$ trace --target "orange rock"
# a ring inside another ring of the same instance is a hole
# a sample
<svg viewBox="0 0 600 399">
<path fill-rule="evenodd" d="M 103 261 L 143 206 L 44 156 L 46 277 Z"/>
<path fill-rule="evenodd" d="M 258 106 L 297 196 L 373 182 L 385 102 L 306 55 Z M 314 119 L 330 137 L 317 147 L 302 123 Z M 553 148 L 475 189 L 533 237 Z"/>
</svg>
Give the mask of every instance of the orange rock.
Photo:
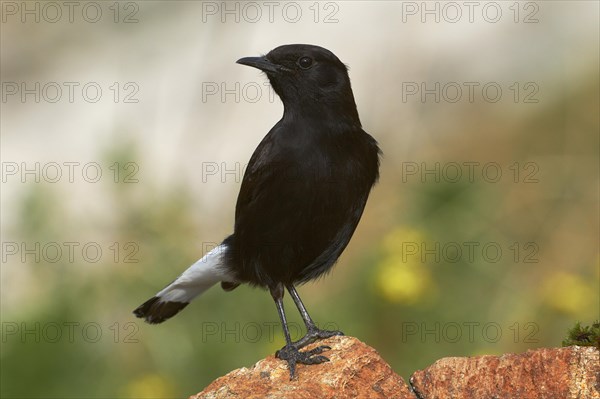
<svg viewBox="0 0 600 399">
<path fill-rule="evenodd" d="M 522 354 L 507 354 L 500 356 L 457 357 L 440 359 L 426 369 L 414 373 L 409 381 L 419 398 L 434 399 L 441 398 L 547 399 L 600 399 L 600 358 L 598 349 L 593 347 L 572 347 L 530 350 Z"/>
<path fill-rule="evenodd" d="M 272 356 L 260 361 L 250 368 L 237 369 L 214 381 L 200 393 L 189 399 L 239 399 L 269 398 L 304 399 L 315 398 L 321 399 L 336 398 L 384 398 L 415 399 L 404 380 L 391 370 L 390 366 L 383 360 L 375 350 L 355 338 L 342 336 L 330 338 L 308 346 L 307 350 L 319 345 L 329 345 L 332 349 L 323 353 L 331 361 L 317 365 L 297 365 L 297 379 L 290 382 L 289 371 L 286 363 Z"/>
<path fill-rule="evenodd" d="M 374 349 L 351 337 L 333 337 L 308 346 L 307 350 L 319 345 L 329 345 L 332 349 L 324 353 L 331 361 L 317 365 L 297 365 L 298 380 L 290 381 L 286 363 L 272 356 L 260 361 L 250 368 L 237 369 L 213 382 L 200 393 L 189 399 L 253 399 L 258 398 L 317 399 L 376 398 L 416 399 L 600 399 L 600 357 L 598 349 L 594 347 L 545 348 L 528 351 L 522 354 L 507 354 L 500 356 L 456 357 L 440 359 L 428 368 L 415 372 L 410 380 L 411 388 L 389 366 Z"/>
</svg>

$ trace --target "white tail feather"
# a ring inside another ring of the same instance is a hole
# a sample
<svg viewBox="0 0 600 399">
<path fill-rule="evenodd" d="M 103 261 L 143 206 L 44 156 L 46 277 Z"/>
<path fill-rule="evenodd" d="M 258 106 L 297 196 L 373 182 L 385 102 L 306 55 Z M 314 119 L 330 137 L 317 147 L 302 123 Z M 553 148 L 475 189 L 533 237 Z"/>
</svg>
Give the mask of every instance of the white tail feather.
<svg viewBox="0 0 600 399">
<path fill-rule="evenodd" d="M 207 290 L 215 284 L 222 281 L 225 282 L 235 283 L 235 279 L 228 271 L 224 263 L 224 257 L 227 247 L 222 244 L 215 248 L 187 269 L 173 282 L 147 301 L 134 310 L 134 314 L 138 317 L 145 319 L 149 323 L 154 324 L 163 322 L 176 314 L 184 308 L 195 298 Z"/>
<path fill-rule="evenodd" d="M 155 295 L 163 301 L 172 302 L 184 302 L 188 303 L 217 283 L 223 281 L 236 281 L 228 273 L 223 264 L 222 256 L 227 248 L 222 244 L 212 250 L 207 254 L 184 271 L 176 280 Z"/>
</svg>

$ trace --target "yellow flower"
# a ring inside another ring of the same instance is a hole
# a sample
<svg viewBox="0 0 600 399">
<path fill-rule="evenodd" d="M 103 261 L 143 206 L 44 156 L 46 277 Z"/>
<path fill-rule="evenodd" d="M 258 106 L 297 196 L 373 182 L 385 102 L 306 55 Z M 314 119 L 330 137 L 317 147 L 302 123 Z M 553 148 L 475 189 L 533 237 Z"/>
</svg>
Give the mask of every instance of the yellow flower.
<svg viewBox="0 0 600 399">
<path fill-rule="evenodd" d="M 424 236 L 419 231 L 412 229 L 397 228 L 386 236 L 383 243 L 384 258 L 377 267 L 375 282 L 377 290 L 387 301 L 395 303 L 413 303 L 430 294 L 434 287 L 434 283 L 426 266 L 415 256 L 407 256 L 404 252 L 408 245 L 415 246 L 420 246 L 425 240 Z"/>
<path fill-rule="evenodd" d="M 126 386 L 125 393 L 126 396 L 132 398 L 161 398 L 174 397 L 174 391 L 170 382 L 160 375 L 154 374 L 146 374 L 132 381 Z"/>
<path fill-rule="evenodd" d="M 593 308 L 597 295 L 590 284 L 580 276 L 565 272 L 556 272 L 548 277 L 543 283 L 541 289 L 542 298 L 545 303 L 556 310 L 575 316 L 586 316 L 586 311 Z"/>
</svg>

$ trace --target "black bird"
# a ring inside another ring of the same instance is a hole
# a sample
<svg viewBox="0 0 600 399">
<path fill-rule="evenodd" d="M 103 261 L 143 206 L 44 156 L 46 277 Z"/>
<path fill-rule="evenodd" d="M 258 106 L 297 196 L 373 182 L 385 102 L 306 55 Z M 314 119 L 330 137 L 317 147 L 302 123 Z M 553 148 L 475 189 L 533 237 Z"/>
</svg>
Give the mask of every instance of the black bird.
<svg viewBox="0 0 600 399">
<path fill-rule="evenodd" d="M 269 289 L 275 302 L 285 335 L 286 345 L 276 353 L 277 357 L 288 362 L 291 379 L 295 376 L 296 363 L 315 364 L 330 360 L 319 354 L 330 347 L 322 346 L 301 353 L 301 348 L 320 339 L 343 334 L 339 331 L 328 331 L 317 328 L 300 299 L 294 286 L 316 278 L 329 271 L 349 242 L 361 217 L 371 189 L 378 177 L 380 151 L 377 142 L 362 129 L 346 67 L 330 50 L 313 45 L 295 44 L 277 47 L 265 56 L 240 58 L 237 63 L 257 68 L 264 72 L 284 105 L 283 117 L 269 132 L 257 147 L 247 166 L 236 205 L 234 231 L 220 245 L 190 267 L 172 283 L 135 310 L 134 314 L 152 324 L 162 322 L 178 313 L 194 298 L 220 281 L 223 290 L 229 291 L 244 283 Z M 291 341 L 283 305 L 284 289 L 289 292 L 307 327 L 307 334 L 296 342 Z"/>
</svg>

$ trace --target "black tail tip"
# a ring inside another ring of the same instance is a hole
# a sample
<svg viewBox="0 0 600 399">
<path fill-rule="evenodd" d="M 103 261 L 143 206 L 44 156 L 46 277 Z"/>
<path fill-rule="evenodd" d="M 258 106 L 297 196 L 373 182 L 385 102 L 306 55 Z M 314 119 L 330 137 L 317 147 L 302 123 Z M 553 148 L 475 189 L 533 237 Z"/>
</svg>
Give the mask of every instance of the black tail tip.
<svg viewBox="0 0 600 399">
<path fill-rule="evenodd" d="M 139 318 L 143 318 L 148 324 L 159 324 L 174 316 L 187 306 L 188 302 L 173 302 L 163 301 L 162 298 L 155 296 L 145 302 L 133 311 L 134 315 Z"/>
</svg>

